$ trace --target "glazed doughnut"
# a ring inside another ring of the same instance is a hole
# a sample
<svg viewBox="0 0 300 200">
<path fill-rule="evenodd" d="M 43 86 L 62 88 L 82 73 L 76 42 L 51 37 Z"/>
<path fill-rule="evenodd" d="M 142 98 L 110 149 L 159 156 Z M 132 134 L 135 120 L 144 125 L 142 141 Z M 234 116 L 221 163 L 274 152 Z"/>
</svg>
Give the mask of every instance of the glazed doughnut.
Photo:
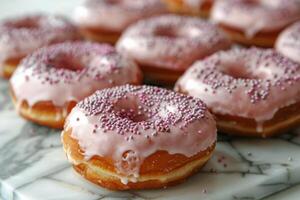
<svg viewBox="0 0 300 200">
<path fill-rule="evenodd" d="M 7 78 L 11 76 L 21 59 L 35 50 L 43 46 L 68 40 L 75 40 L 80 38 L 77 31 L 75 28 L 68 20 L 61 16 L 37 15 L 31 15 L 29 16 L 24 16 L 16 18 L 7 19 L 0 23 L 0 76 Z"/>
<path fill-rule="evenodd" d="M 119 52 L 134 59 L 140 66 L 148 79 L 165 84 L 173 84 L 181 74 L 196 60 L 201 59 L 221 49 L 226 49 L 230 47 L 230 42 L 224 33 L 213 25 L 205 21 L 198 18 L 172 15 L 165 15 L 142 20 L 131 26 L 125 31 L 116 45 Z"/>
<path fill-rule="evenodd" d="M 107 188 L 115 190 L 142 189 L 159 188 L 179 183 L 196 171 L 210 158 L 216 142 L 216 123 L 205 105 L 201 100 L 165 89 L 152 86 L 137 86 L 125 85 L 117 87 L 98 91 L 78 104 L 71 112 L 66 121 L 62 135 L 63 146 L 69 160 L 73 165 L 76 171 L 90 181 Z"/>
<path fill-rule="evenodd" d="M 131 24 L 143 18 L 146 18 L 154 15 L 158 15 L 166 12 L 167 10 L 163 3 L 159 0 L 144 0 L 140 1 L 124 0 L 85 0 L 82 5 L 77 7 L 74 12 L 74 19 L 76 23 L 80 28 L 82 34 L 88 39 L 94 40 L 100 42 L 104 42 L 115 43 L 123 31 Z"/>
<path fill-rule="evenodd" d="M 203 17 L 208 17 L 212 6 L 214 2 L 214 0 L 163 0 L 166 4 L 170 11 L 175 13 L 182 14 L 193 15 Z"/>
<path fill-rule="evenodd" d="M 116 52 L 114 47 L 104 44 L 99 44 L 84 42 L 75 42 L 71 43 L 64 43 L 53 45 L 40 49 L 24 59 L 12 77 L 10 81 L 12 99 L 19 114 L 25 118 L 39 124 L 55 128 L 62 128 L 66 116 L 77 102 L 90 95 L 97 90 L 111 87 L 128 83 L 137 84 L 141 82 L 142 76 L 140 70 L 133 61 L 122 56 Z"/>
<path fill-rule="evenodd" d="M 289 27 L 280 34 L 276 42 L 276 45 L 275 45 L 278 52 L 300 64 L 300 22 L 297 22 Z"/>
<path fill-rule="evenodd" d="M 273 46 L 278 35 L 285 27 L 299 19 L 300 19 L 300 2 L 297 0 L 228 0 L 222 1 L 216 1 L 212 9 L 211 16 L 212 20 L 215 22 L 235 41 L 245 45 L 253 45 L 267 47 L 273 47 Z"/>
<path fill-rule="evenodd" d="M 274 135 L 292 127 L 300 124 L 300 66 L 296 63 L 283 56 L 271 49 L 266 50 L 255 48 L 249 49 L 235 49 L 218 53 L 202 61 L 195 63 L 179 80 L 176 84 L 175 90 L 192 96 L 201 98 L 216 117 L 217 124 L 221 131 L 231 134 L 246 136 L 260 136 L 265 137 Z"/>
</svg>

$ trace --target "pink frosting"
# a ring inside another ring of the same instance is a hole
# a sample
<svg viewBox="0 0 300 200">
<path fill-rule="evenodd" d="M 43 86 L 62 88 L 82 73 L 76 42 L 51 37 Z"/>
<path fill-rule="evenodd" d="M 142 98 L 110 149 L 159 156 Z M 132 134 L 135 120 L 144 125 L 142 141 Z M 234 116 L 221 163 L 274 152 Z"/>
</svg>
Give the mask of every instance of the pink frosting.
<svg viewBox="0 0 300 200">
<path fill-rule="evenodd" d="M 103 157 L 113 158 L 115 166 L 122 178 L 123 184 L 128 180 L 134 182 L 139 175 L 139 170 L 144 159 L 156 152 L 161 150 L 166 151 L 170 154 L 181 154 L 190 157 L 206 149 L 214 144 L 216 140 L 216 125 L 214 120 L 205 105 L 201 100 L 190 97 L 161 88 L 149 86 L 135 86 L 126 85 L 99 91 L 80 102 L 71 112 L 65 124 L 65 130 L 72 128 L 72 137 L 78 140 L 79 145 L 84 151 L 84 155 L 87 160 L 96 155 Z M 125 168 L 122 164 L 127 163 L 130 168 Z M 127 152 L 129 152 L 126 157 L 122 156 Z"/>
<path fill-rule="evenodd" d="M 260 32 L 277 31 L 283 28 L 296 20 L 300 19 L 300 4 L 298 0 L 224 0 L 220 0 L 215 3 L 213 7 L 211 16 L 212 20 L 218 23 L 227 25 L 231 27 L 241 29 L 249 38 L 253 37 L 256 33 Z"/>
<path fill-rule="evenodd" d="M 74 14 L 74 18 L 76 22 L 79 26 L 93 28 L 97 28 L 104 29 L 110 31 L 121 32 L 129 25 L 139 20 L 139 19 L 149 17 L 155 15 L 161 14 L 166 12 L 166 8 L 161 2 L 160 0 L 86 0 L 83 4 L 76 8 Z"/>
<path fill-rule="evenodd" d="M 33 15 L 10 19 L 3 21 L 0 25 L 0 64 L 4 62 L 9 59 L 15 59 L 23 57 L 26 55 L 31 53 L 35 50 L 43 46 L 68 40 L 72 40 L 79 39 L 78 33 L 74 26 L 67 20 L 63 17 L 59 16 Z M 0 68 L 0 74 L 2 71 Z"/>
<path fill-rule="evenodd" d="M 155 17 L 137 22 L 137 23 L 129 27 L 121 37 L 117 44 L 117 50 L 122 53 L 136 60 L 139 64 L 144 65 L 181 71 L 187 69 L 195 60 L 203 58 L 219 50 L 228 48 L 230 43 L 226 36 L 215 26 L 206 21 L 193 17 L 188 17 L 172 15 L 165 15 L 163 16 Z"/>
<path fill-rule="evenodd" d="M 91 94 L 96 90 L 139 81 L 138 77 L 142 75 L 136 64 L 130 60 L 118 54 L 112 46 L 104 44 L 100 44 L 85 42 L 74 42 L 72 43 L 63 43 L 54 45 L 40 49 L 30 56 L 26 57 L 13 75 L 10 81 L 13 92 L 19 101 L 26 100 L 30 106 L 41 101 L 52 101 L 55 106 L 64 106 L 65 103 L 71 101 L 79 101 Z"/>
<path fill-rule="evenodd" d="M 260 123 L 272 119 L 275 113 L 281 108 L 291 105 L 300 101 L 300 66 L 296 63 L 282 56 L 273 50 L 266 50 L 255 48 L 250 49 L 235 49 L 218 53 L 202 61 L 196 63 L 180 78 L 176 84 L 175 89 L 186 92 L 192 96 L 201 98 L 206 103 L 213 113 L 220 114 L 227 114 L 232 116 L 236 116 L 253 119 Z"/>
<path fill-rule="evenodd" d="M 277 51 L 278 51 L 289 58 L 299 63 L 300 63 L 300 22 L 299 22 L 289 27 L 281 33 L 276 42 L 276 46 L 275 44 Z"/>
</svg>

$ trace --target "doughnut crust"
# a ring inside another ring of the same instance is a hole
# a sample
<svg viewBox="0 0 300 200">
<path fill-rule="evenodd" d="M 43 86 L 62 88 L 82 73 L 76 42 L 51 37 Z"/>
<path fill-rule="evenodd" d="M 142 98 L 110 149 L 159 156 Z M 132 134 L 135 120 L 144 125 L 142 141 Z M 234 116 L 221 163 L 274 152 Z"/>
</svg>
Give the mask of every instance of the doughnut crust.
<svg viewBox="0 0 300 200">
<path fill-rule="evenodd" d="M 2 69 L 2 73 L 0 73 L 1 76 L 6 79 L 9 79 L 17 67 L 19 62 L 19 60 L 14 60 L 12 61 L 7 61 L 3 63 L 1 67 Z"/>
<path fill-rule="evenodd" d="M 203 2 L 199 8 L 191 8 L 190 6 L 186 5 L 185 0 L 163 0 L 164 2 L 167 6 L 170 11 L 178 14 L 191 15 L 202 17 L 209 17 L 210 11 L 213 4 L 213 0 L 207 0 Z"/>
<path fill-rule="evenodd" d="M 212 9 L 211 16 L 211 20 L 217 23 L 231 37 L 233 41 L 246 45 L 252 45 L 264 47 L 273 47 L 275 40 L 278 35 L 285 27 L 299 19 L 300 15 L 299 4 L 294 0 L 276 0 L 270 1 L 258 0 L 254 1 L 234 0 L 228 0 L 224 1 L 216 1 Z"/>
<path fill-rule="evenodd" d="M 65 107 L 57 107 L 50 101 L 39 102 L 35 104 L 31 107 L 28 105 L 27 101 L 24 100 L 19 103 L 17 103 L 18 101 L 15 96 L 12 90 L 10 89 L 11 96 L 14 104 L 19 114 L 26 119 L 35 123 L 53 128 L 57 128 L 58 129 L 63 128 L 64 121 L 68 114 L 71 110 L 76 104 L 77 103 L 73 101 L 67 102 Z"/>
<path fill-rule="evenodd" d="M 151 66 L 143 65 L 139 65 L 140 69 L 146 74 L 147 80 L 148 80 L 152 83 L 158 83 L 167 86 L 173 85 L 184 72 L 185 71 L 179 71 L 171 70 L 160 68 L 156 68 Z"/>
<path fill-rule="evenodd" d="M 231 40 L 239 43 L 243 45 L 250 46 L 269 47 L 273 47 L 274 44 L 277 38 L 277 37 L 281 31 L 281 30 L 274 31 L 270 32 L 260 32 L 256 34 L 255 35 L 254 37 L 250 38 L 247 37 L 242 31 L 224 24 L 219 24 L 220 28 L 231 38 Z"/>
<path fill-rule="evenodd" d="M 300 106 L 300 102 L 288 106 L 280 109 L 279 109 L 271 120 L 266 121 L 261 124 L 257 123 L 254 119 L 245 118 L 236 116 L 227 115 L 215 114 L 218 130 L 225 133 L 232 135 L 246 136 L 251 137 L 264 137 L 262 138 L 274 136 L 298 126 L 300 123 L 300 116 L 299 112 Z M 181 89 L 177 91 L 186 94 L 188 93 Z M 259 128 L 262 131 L 258 131 Z"/>
<path fill-rule="evenodd" d="M 121 182 L 122 175 L 117 174 L 114 164 L 111 158 L 97 156 L 93 156 L 90 160 L 84 160 L 83 151 L 81 150 L 77 140 L 73 139 L 71 136 L 72 129 L 63 131 L 62 138 L 63 146 L 69 161 L 71 161 L 75 170 L 86 179 L 96 184 L 109 189 L 114 190 L 144 189 L 161 188 L 178 184 L 184 181 L 189 176 L 193 174 L 203 166 L 211 156 L 216 144 L 214 144 L 205 150 L 191 157 L 187 157 L 180 154 L 170 154 L 165 151 L 159 151 L 147 157 L 143 162 L 140 169 L 140 175 L 137 179 L 137 182 L 128 182 L 126 185 Z"/>
<path fill-rule="evenodd" d="M 300 116 L 299 111 L 300 107 L 300 103 L 298 103 L 279 109 L 272 119 L 265 122 L 261 125 L 256 122 L 255 120 L 225 115 L 216 115 L 217 121 L 217 125 L 221 131 L 223 131 L 229 134 L 235 135 L 236 134 L 246 136 L 253 136 L 270 137 L 288 130 L 295 127 L 300 124 Z M 258 133 L 257 129 L 262 129 L 262 131 Z"/>
<path fill-rule="evenodd" d="M 73 101 L 66 102 L 64 107 L 58 107 L 54 105 L 51 101 L 42 101 L 35 103 L 31 108 L 28 104 L 26 100 L 24 100 L 20 102 L 19 101 L 16 97 L 13 91 L 10 86 L 10 92 L 13 103 L 18 113 L 23 117 L 28 120 L 38 124 L 41 125 L 51 127 L 51 128 L 62 129 L 64 125 L 65 119 L 77 102 Z M 135 85 L 139 85 L 141 78 L 142 77 L 140 77 L 137 82 L 131 84 Z"/>
<path fill-rule="evenodd" d="M 103 42 L 107 43 L 114 44 L 116 43 L 120 36 L 120 33 L 109 31 L 93 28 L 81 28 L 79 31 L 84 37 L 85 38 L 89 40 L 99 42 Z"/>
</svg>

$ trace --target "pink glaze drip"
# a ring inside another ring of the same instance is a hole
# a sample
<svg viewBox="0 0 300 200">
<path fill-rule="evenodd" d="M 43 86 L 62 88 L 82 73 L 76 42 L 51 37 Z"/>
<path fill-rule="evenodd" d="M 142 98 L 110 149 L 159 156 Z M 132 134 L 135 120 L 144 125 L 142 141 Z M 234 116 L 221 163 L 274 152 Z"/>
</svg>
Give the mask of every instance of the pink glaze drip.
<svg viewBox="0 0 300 200">
<path fill-rule="evenodd" d="M 122 53 L 134 59 L 140 64 L 160 68 L 164 68 L 182 71 L 188 68 L 195 60 L 203 58 L 219 50 L 229 48 L 230 42 L 224 34 L 215 26 L 205 21 L 198 18 L 172 15 L 166 15 L 143 20 L 142 20 L 128 28 L 123 34 L 117 44 L 117 50 Z"/>
<path fill-rule="evenodd" d="M 282 56 L 273 50 L 266 50 L 255 48 L 249 49 L 235 49 L 214 54 L 210 57 L 202 61 L 196 63 L 176 82 L 175 90 L 182 90 L 192 96 L 201 98 L 206 103 L 213 113 L 220 114 L 225 114 L 253 119 L 258 122 L 262 122 L 272 119 L 275 113 L 281 108 L 299 102 L 300 98 L 300 66 L 296 63 Z"/>
<path fill-rule="evenodd" d="M 280 30 L 291 23 L 299 19 L 300 19 L 300 4 L 298 0 L 226 0 L 216 1 L 213 7 L 211 16 L 212 20 L 220 24 L 228 25 L 228 26 L 239 29 L 245 33 L 249 38 L 253 37 L 256 33 L 261 32 L 267 32 L 276 31 Z"/>
<path fill-rule="evenodd" d="M 75 27 L 67 20 L 63 17 L 59 16 L 33 15 L 29 16 L 25 16 L 13 19 L 8 19 L 4 21 L 0 24 L 0 64 L 10 59 L 16 59 L 21 58 L 39 48 L 43 46 L 68 40 L 74 40 L 79 39 L 78 33 Z M 2 71 L 0 69 L 0 74 Z"/>
<path fill-rule="evenodd" d="M 278 51 L 289 58 L 299 63 L 300 65 L 300 22 L 298 22 L 289 27 L 281 33 L 276 42 L 276 46 L 275 44 L 277 51 Z"/>
<path fill-rule="evenodd" d="M 129 25 L 141 19 L 142 18 L 146 18 L 155 15 L 166 13 L 166 9 L 160 0 L 86 0 L 83 4 L 76 8 L 74 14 L 74 19 L 77 24 L 82 27 L 95 28 L 111 31 L 117 32 L 121 32 Z"/>
<path fill-rule="evenodd" d="M 58 44 L 43 48 L 37 51 L 30 56 L 26 57 L 20 65 L 10 80 L 11 86 L 16 96 L 19 101 L 26 100 L 30 106 L 40 101 L 52 101 L 55 106 L 62 106 L 69 101 L 79 101 L 97 90 L 124 84 L 129 83 L 138 82 L 138 76 L 141 76 L 140 71 L 135 63 L 117 53 L 112 46 L 105 44 L 100 44 L 85 42 L 75 42 L 71 43 L 66 43 Z"/>
<path fill-rule="evenodd" d="M 216 127 L 215 122 L 205 105 L 201 100 L 190 97 L 161 88 L 149 86 L 135 86 L 125 85 L 118 87 L 99 91 L 82 101 L 73 109 L 66 122 L 65 129 L 72 128 L 72 137 L 78 140 L 80 146 L 84 151 L 84 155 L 87 160 L 96 155 L 103 157 L 109 157 L 113 159 L 119 174 L 126 177 L 130 181 L 135 181 L 135 178 L 139 176 L 139 169 L 145 158 L 160 150 L 166 151 L 170 154 L 182 154 L 189 157 L 205 150 L 216 142 Z M 125 162 L 131 167 L 125 169 L 121 164 Z M 129 152 L 125 158 L 124 152 Z"/>
</svg>

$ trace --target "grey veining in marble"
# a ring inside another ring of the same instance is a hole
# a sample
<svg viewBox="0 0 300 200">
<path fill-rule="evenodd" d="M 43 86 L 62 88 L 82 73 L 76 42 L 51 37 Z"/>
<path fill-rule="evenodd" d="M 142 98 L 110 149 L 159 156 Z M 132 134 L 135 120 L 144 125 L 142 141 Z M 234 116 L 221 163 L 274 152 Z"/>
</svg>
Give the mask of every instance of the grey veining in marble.
<svg viewBox="0 0 300 200">
<path fill-rule="evenodd" d="M 33 200 L 48 199 L 69 200 L 83 199 L 87 200 L 91 199 L 213 199 L 217 200 L 232 199 L 242 200 L 247 199 L 271 199 L 281 191 L 288 191 L 299 187 L 300 179 L 300 130 L 295 130 L 280 137 L 265 140 L 261 139 L 234 138 L 227 136 L 220 137 L 213 157 L 201 171 L 180 185 L 166 189 L 142 191 L 116 192 L 110 191 L 94 185 L 83 179 L 75 173 L 66 159 L 61 146 L 59 131 L 43 127 L 27 122 L 19 117 L 12 108 L 10 100 L 7 96 L 7 84 L 2 81 L 0 83 L 1 93 L 1 99 L 0 126 L 0 189 L 2 197 L 6 200 L 17 199 L 23 200 L 28 199 Z"/>
<path fill-rule="evenodd" d="M 1 111 L 6 110 L 12 110 L 13 108 L 12 104 L 10 102 L 11 100 L 9 95 L 9 91 L 7 90 L 8 88 L 8 84 L 7 80 L 4 80 L 0 78 L 0 109 Z"/>
</svg>

